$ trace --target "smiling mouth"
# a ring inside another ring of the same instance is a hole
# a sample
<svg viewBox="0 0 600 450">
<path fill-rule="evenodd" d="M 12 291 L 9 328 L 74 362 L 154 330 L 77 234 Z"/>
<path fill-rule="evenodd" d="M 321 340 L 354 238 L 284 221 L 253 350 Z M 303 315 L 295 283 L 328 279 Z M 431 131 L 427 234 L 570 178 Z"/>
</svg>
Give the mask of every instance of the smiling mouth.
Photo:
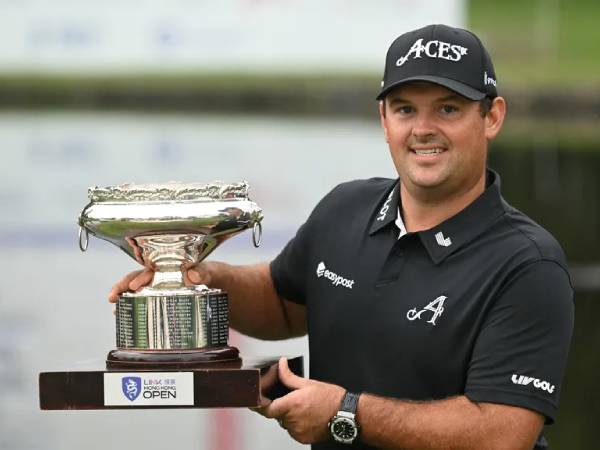
<svg viewBox="0 0 600 450">
<path fill-rule="evenodd" d="M 446 149 L 444 148 L 439 147 L 436 147 L 432 148 L 424 148 L 420 149 L 410 148 L 410 151 L 417 154 L 418 155 L 435 155 L 443 153 Z"/>
</svg>

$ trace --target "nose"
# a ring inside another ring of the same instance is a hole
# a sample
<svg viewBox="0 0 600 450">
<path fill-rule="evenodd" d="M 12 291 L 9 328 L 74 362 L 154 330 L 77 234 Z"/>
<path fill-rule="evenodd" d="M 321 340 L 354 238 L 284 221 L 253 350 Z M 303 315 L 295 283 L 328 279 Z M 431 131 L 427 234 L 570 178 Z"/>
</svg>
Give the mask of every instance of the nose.
<svg viewBox="0 0 600 450">
<path fill-rule="evenodd" d="M 435 125 L 434 119 L 428 114 L 424 112 L 420 112 L 414 119 L 412 130 L 412 134 L 419 142 L 426 141 L 433 137 L 437 135 L 437 129 Z"/>
</svg>

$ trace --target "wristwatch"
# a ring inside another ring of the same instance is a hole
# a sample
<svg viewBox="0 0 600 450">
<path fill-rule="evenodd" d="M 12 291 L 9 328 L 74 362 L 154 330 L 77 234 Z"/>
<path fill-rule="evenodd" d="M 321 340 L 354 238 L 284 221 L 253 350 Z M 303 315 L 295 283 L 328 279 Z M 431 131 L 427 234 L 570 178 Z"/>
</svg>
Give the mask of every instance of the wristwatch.
<svg viewBox="0 0 600 450">
<path fill-rule="evenodd" d="M 357 437 L 360 429 L 356 419 L 356 411 L 360 394 L 351 393 L 347 391 L 344 395 L 341 404 L 340 409 L 334 417 L 329 422 L 328 427 L 334 440 L 340 443 L 348 444 L 352 444 Z"/>
</svg>

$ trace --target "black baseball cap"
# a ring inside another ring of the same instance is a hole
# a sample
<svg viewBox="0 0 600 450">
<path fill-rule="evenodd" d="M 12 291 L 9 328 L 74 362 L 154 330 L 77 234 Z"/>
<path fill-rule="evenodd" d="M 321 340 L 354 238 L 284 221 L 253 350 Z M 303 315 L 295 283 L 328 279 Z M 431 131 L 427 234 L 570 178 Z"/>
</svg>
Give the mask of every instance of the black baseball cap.
<svg viewBox="0 0 600 450">
<path fill-rule="evenodd" d="M 498 95 L 496 76 L 490 56 L 478 37 L 468 30 L 441 25 L 430 25 L 423 28 L 405 33 L 398 37 L 390 46 L 387 53 L 383 79 L 377 100 L 381 100 L 393 89 L 406 83 L 414 81 L 425 81 L 443 86 L 471 100 L 479 100 L 487 96 L 493 98 Z"/>
</svg>

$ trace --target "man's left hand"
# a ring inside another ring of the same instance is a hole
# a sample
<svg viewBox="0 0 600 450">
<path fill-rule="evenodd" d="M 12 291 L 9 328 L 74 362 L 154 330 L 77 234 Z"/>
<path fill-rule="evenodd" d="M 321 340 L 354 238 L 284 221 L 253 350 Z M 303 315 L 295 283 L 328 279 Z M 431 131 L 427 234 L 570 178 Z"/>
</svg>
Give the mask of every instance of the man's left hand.
<svg viewBox="0 0 600 450">
<path fill-rule="evenodd" d="M 267 405 L 256 410 L 265 417 L 277 419 L 281 426 L 285 428 L 294 439 L 301 443 L 306 444 L 327 440 L 330 435 L 327 426 L 330 419 L 336 414 L 339 409 L 345 389 L 339 386 L 300 377 L 291 372 L 286 358 L 281 358 L 278 365 L 278 373 L 280 381 L 293 392 L 272 401 Z"/>
</svg>

